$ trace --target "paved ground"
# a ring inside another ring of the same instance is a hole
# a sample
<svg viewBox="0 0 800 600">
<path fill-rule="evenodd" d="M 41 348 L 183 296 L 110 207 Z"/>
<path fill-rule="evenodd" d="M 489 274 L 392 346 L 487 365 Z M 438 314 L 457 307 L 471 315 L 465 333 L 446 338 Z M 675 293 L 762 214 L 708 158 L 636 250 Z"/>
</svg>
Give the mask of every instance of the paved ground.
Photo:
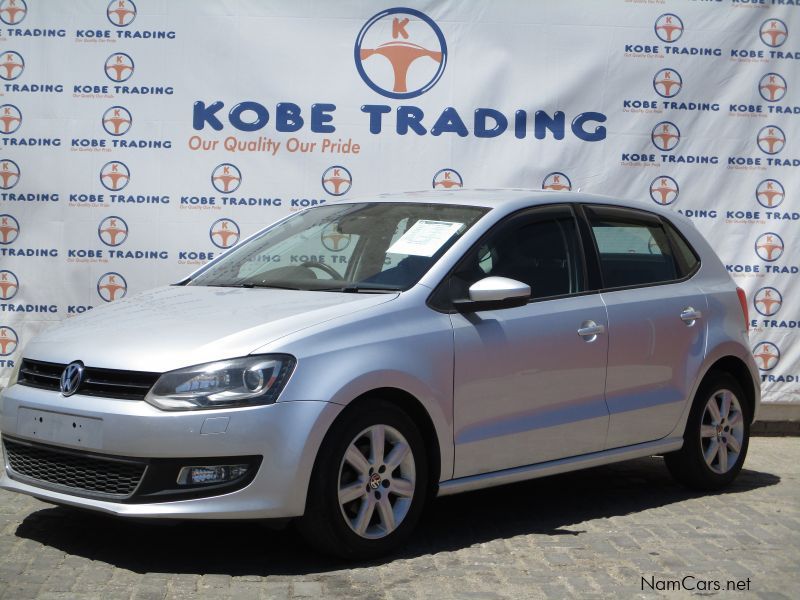
<svg viewBox="0 0 800 600">
<path fill-rule="evenodd" d="M 228 598 L 244 600 L 262 598 L 525 598 L 689 597 L 690 592 L 652 591 L 643 578 L 662 591 L 676 578 L 696 587 L 701 580 L 741 581 L 751 592 L 715 593 L 714 597 L 800 598 L 800 438 L 755 438 L 743 474 L 727 492 L 707 497 L 690 493 L 671 482 L 660 459 L 643 459 L 608 467 L 435 501 L 411 544 L 401 556 L 374 564 L 349 566 L 313 555 L 289 531 L 275 532 L 251 524 L 143 525 L 48 506 L 26 497 L 0 492 L 0 595 L 1 599 Z"/>
</svg>

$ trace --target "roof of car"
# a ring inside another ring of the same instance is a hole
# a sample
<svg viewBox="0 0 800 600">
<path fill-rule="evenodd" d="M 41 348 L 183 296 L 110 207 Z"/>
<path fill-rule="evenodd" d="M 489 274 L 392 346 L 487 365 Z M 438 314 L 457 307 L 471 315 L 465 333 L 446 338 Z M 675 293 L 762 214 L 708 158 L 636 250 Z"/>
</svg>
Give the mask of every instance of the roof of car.
<svg viewBox="0 0 800 600">
<path fill-rule="evenodd" d="M 462 188 L 447 190 L 427 190 L 380 194 L 350 198 L 346 200 L 337 200 L 336 203 L 375 202 L 412 202 L 416 203 L 431 202 L 446 203 L 493 208 L 518 208 L 535 204 L 570 203 L 579 202 L 601 204 L 611 204 L 658 212 L 663 212 L 662 208 L 649 203 L 581 192 L 573 192 L 533 189 L 511 188 Z"/>
</svg>

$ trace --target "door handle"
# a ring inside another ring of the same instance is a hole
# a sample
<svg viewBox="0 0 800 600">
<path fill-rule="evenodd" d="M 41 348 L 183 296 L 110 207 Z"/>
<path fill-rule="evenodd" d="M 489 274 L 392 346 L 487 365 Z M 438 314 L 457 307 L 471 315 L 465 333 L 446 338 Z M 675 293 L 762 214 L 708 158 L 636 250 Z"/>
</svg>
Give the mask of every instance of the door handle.
<svg viewBox="0 0 800 600">
<path fill-rule="evenodd" d="M 683 309 L 683 310 L 680 314 L 680 318 L 685 322 L 687 326 L 693 326 L 698 319 L 702 318 L 702 312 L 690 306 Z"/>
<path fill-rule="evenodd" d="M 582 337 L 586 342 L 592 342 L 596 339 L 598 335 L 605 332 L 605 326 L 597 323 L 591 320 L 587 320 L 582 323 L 580 328 L 577 331 L 578 335 Z"/>
</svg>

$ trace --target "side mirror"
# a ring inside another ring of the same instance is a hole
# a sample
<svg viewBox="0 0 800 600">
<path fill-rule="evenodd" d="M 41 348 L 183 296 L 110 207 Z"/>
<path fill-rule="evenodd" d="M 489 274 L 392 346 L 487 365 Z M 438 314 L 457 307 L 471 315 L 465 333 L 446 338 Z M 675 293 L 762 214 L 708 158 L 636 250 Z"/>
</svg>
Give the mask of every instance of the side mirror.
<svg viewBox="0 0 800 600">
<path fill-rule="evenodd" d="M 503 277 L 491 276 L 482 279 L 469 287 L 469 300 L 457 300 L 453 303 L 458 312 L 473 312 L 483 310 L 492 310 L 517 307 L 526 305 L 531 295 L 531 287 L 519 281 Z"/>
</svg>

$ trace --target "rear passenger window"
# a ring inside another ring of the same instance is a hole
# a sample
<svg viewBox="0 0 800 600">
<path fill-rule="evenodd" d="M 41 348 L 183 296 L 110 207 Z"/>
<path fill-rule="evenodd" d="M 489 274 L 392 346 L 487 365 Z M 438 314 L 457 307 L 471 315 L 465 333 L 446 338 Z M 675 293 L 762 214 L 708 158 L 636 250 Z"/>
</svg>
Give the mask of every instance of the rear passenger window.
<svg viewBox="0 0 800 600">
<path fill-rule="evenodd" d="M 641 212 L 618 208 L 604 207 L 587 207 L 587 211 L 600 258 L 600 264 L 604 288 L 611 288 L 652 284 L 674 280 L 682 277 L 677 268 L 671 245 L 661 221 L 656 217 Z"/>
<path fill-rule="evenodd" d="M 684 277 L 694 272 L 698 266 L 700 261 L 697 255 L 680 233 L 669 222 L 665 221 L 665 226 L 673 248 L 675 253 L 675 257 L 678 267 L 680 277 Z"/>
</svg>

